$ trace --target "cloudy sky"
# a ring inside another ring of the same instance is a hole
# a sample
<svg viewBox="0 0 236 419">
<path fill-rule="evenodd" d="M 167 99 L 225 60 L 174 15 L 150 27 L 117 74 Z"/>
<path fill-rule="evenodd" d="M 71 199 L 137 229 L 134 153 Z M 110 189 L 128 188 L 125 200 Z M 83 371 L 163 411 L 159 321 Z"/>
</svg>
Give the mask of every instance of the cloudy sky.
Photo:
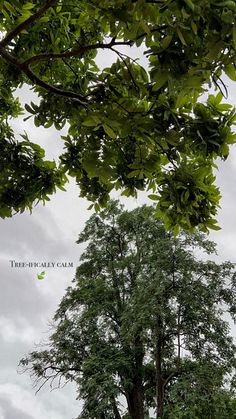
<svg viewBox="0 0 236 419">
<path fill-rule="evenodd" d="M 36 396 L 29 376 L 17 374 L 17 365 L 20 359 L 33 349 L 35 344 L 44 339 L 49 329 L 49 323 L 66 288 L 70 283 L 74 276 L 81 252 L 81 247 L 75 243 L 79 233 L 92 212 L 87 210 L 88 202 L 78 197 L 80 191 L 72 180 L 66 192 L 59 191 L 46 206 L 38 204 L 31 215 L 26 212 L 19 215 L 15 215 L 12 219 L 0 220 L 0 232 L 1 236 L 0 251 L 1 284 L 0 303 L 0 419 L 39 419 L 43 418 L 52 419 L 72 419 L 78 415 L 80 408 L 80 402 L 76 400 L 75 388 L 71 385 L 67 385 L 64 389 L 51 392 L 45 387 Z M 236 261 L 236 147 L 232 147 L 230 156 L 226 162 L 219 164 L 219 170 L 217 174 L 217 181 L 223 196 L 218 219 L 222 230 L 210 235 L 218 244 L 218 259 Z M 40 128 L 35 129 L 30 120 L 24 123 L 21 118 L 12 123 L 17 134 L 26 130 L 31 141 L 38 143 L 45 147 L 47 158 L 52 159 L 61 152 L 63 145 L 58 135 L 53 129 L 47 130 Z M 47 268 L 45 277 L 41 282 L 36 278 L 41 269 L 33 268 L 17 268 L 10 263 L 11 260 L 17 262 L 62 262 L 73 263 L 74 268 Z M 138 200 L 126 199 L 122 200 L 130 209 L 138 205 L 148 201 L 144 193 Z M 229 101 L 236 105 L 236 94 L 232 90 L 236 88 L 228 83 L 229 89 Z M 26 88 L 19 92 L 22 102 L 28 100 L 30 93 Z"/>
</svg>

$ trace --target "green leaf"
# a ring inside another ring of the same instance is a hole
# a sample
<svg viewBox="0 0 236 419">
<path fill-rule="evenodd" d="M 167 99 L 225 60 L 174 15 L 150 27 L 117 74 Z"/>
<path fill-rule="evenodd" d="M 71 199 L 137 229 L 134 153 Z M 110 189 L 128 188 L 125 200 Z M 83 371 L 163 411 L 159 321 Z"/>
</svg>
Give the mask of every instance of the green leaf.
<svg viewBox="0 0 236 419">
<path fill-rule="evenodd" d="M 219 102 L 221 102 L 223 98 L 223 94 L 220 92 L 216 95 L 215 100 L 215 102 L 217 105 L 221 103 Z"/>
<path fill-rule="evenodd" d="M 85 126 L 97 126 L 100 122 L 98 118 L 92 115 L 90 115 L 83 121 L 82 125 Z"/>
<path fill-rule="evenodd" d="M 1 11 L 5 18 L 7 22 L 11 20 L 11 17 L 8 12 L 4 9 L 1 10 L 3 11 Z"/>
<path fill-rule="evenodd" d="M 28 2 L 23 5 L 23 9 L 28 10 L 30 10 L 34 8 L 35 6 L 36 5 L 30 2 Z"/>
<path fill-rule="evenodd" d="M 191 21 L 191 27 L 192 29 L 194 34 L 197 35 L 198 29 L 198 28 L 195 22 L 193 21 Z"/>
<path fill-rule="evenodd" d="M 126 196 L 127 197 L 132 196 L 132 191 L 128 188 L 126 188 L 123 192 L 122 190 L 121 196 Z"/>
<path fill-rule="evenodd" d="M 39 274 L 37 274 L 38 281 L 39 280 L 40 280 L 44 279 L 45 275 L 45 271 L 44 271 Z"/>
<path fill-rule="evenodd" d="M 45 128 L 50 128 L 53 124 L 53 120 L 48 120 L 50 121 L 47 121 L 44 125 Z"/>
<path fill-rule="evenodd" d="M 140 67 L 140 72 L 142 79 L 145 83 L 148 82 L 148 76 L 146 70 L 142 67 Z"/>
<path fill-rule="evenodd" d="M 209 44 L 209 51 L 207 55 L 207 58 L 211 60 L 216 60 L 219 56 L 222 50 L 223 47 L 224 49 L 224 43 L 223 41 L 219 41 L 219 42 Z"/>
<path fill-rule="evenodd" d="M 175 106 L 176 109 L 180 108 L 189 100 L 188 96 L 183 93 L 185 92 L 181 92 L 178 96 L 176 101 Z"/>
<path fill-rule="evenodd" d="M 173 38 L 173 35 L 168 35 L 162 40 L 161 44 L 163 49 L 167 49 L 169 46 Z"/>
<path fill-rule="evenodd" d="M 34 110 L 26 103 L 25 105 L 25 109 L 30 113 L 32 114 L 36 114 L 36 111 Z"/>
<path fill-rule="evenodd" d="M 149 26 L 144 22 L 146 21 L 140 21 L 140 25 L 144 32 L 146 32 L 149 36 L 151 33 Z"/>
<path fill-rule="evenodd" d="M 94 204 L 92 202 L 92 205 L 91 203 L 87 209 L 88 210 L 92 210 L 94 208 Z"/>
<path fill-rule="evenodd" d="M 95 203 L 94 206 L 95 211 L 97 214 L 100 210 L 100 205 L 97 203 Z"/>
<path fill-rule="evenodd" d="M 116 138 L 116 135 L 112 128 L 106 124 L 101 125 L 103 126 L 104 130 L 108 136 L 114 139 Z"/>
<path fill-rule="evenodd" d="M 195 10 L 195 7 L 192 1 L 190 0 L 184 0 L 188 7 L 193 11 Z"/>
<path fill-rule="evenodd" d="M 9 12 L 14 16 L 18 15 L 17 14 L 16 10 L 12 6 L 9 2 L 5 1 L 4 0 L 4 5 Z"/>
<path fill-rule="evenodd" d="M 154 194 L 150 194 L 149 193 L 148 198 L 155 201 L 159 201 L 160 197 L 158 195 Z"/>
<path fill-rule="evenodd" d="M 234 47 L 236 50 L 236 27 L 233 27 L 232 30 L 232 34 Z"/>
<path fill-rule="evenodd" d="M 217 231 L 221 230 L 221 227 L 213 224 L 210 224 L 208 225 L 210 229 Z"/>
<path fill-rule="evenodd" d="M 178 26 L 176 29 L 176 31 L 182 44 L 186 46 L 187 46 L 187 44 L 181 31 Z"/>
<path fill-rule="evenodd" d="M 233 64 L 229 64 L 224 67 L 224 70 L 226 74 L 231 80 L 236 81 L 236 70 L 234 65 Z"/>
<path fill-rule="evenodd" d="M 131 173 L 128 173 L 127 177 L 130 178 L 132 178 L 138 176 L 139 178 L 140 172 L 142 170 L 138 169 L 140 170 L 136 170 L 129 172 Z"/>
<path fill-rule="evenodd" d="M 152 77 L 155 82 L 153 88 L 153 90 L 154 92 L 159 90 L 159 89 L 165 85 L 168 80 L 168 74 L 166 73 L 160 73 L 159 69 L 155 70 L 151 73 Z"/>
<path fill-rule="evenodd" d="M 57 187 L 61 190 L 65 192 L 67 191 L 63 186 L 58 184 Z"/>
</svg>

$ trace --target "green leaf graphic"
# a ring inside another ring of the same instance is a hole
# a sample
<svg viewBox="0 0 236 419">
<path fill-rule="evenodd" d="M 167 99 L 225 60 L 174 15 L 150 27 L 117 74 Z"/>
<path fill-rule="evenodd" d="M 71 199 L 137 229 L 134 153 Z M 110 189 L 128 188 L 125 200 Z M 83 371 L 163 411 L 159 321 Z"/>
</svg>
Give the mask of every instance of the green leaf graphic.
<svg viewBox="0 0 236 419">
<path fill-rule="evenodd" d="M 44 271 L 39 274 L 37 274 L 38 281 L 39 280 L 40 280 L 44 279 L 45 275 L 45 271 Z"/>
</svg>

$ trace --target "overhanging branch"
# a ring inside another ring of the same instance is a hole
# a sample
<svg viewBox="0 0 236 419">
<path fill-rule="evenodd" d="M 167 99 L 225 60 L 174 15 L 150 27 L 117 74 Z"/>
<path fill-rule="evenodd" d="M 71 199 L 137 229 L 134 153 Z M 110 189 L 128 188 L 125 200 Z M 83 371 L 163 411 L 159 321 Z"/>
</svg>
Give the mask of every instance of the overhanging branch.
<svg viewBox="0 0 236 419">
<path fill-rule="evenodd" d="M 38 86 L 39 86 L 52 93 L 62 96 L 70 98 L 74 100 L 76 100 L 82 105 L 86 106 L 87 104 L 86 100 L 83 96 L 72 91 L 67 91 L 53 85 L 51 85 L 39 78 L 29 67 L 25 67 L 21 65 L 19 67 L 23 72 L 32 82 Z"/>
<path fill-rule="evenodd" d="M 116 42 L 114 37 L 108 44 L 98 43 L 85 46 L 81 46 L 75 50 L 62 52 L 63 53 L 44 53 L 36 55 L 21 63 L 20 61 L 6 50 L 3 41 L 7 39 L 5 38 L 0 44 L 0 55 L 8 62 L 15 66 L 23 72 L 34 84 L 43 88 L 52 93 L 79 101 L 80 105 L 86 106 L 87 104 L 86 97 L 71 91 L 67 91 L 46 82 L 40 78 L 31 70 L 30 65 L 37 62 L 46 60 L 57 59 L 67 59 L 75 57 L 83 56 L 85 52 L 95 49 L 108 49 L 113 50 L 113 46 L 125 45 L 130 46 L 130 41 L 124 41 Z"/>
<path fill-rule="evenodd" d="M 34 84 L 43 88 L 52 93 L 62 96 L 70 98 L 74 100 L 77 100 L 81 105 L 86 106 L 87 104 L 86 99 L 81 95 L 71 91 L 67 91 L 55 86 L 49 84 L 43 80 L 38 77 L 29 67 L 30 66 L 20 63 L 18 59 L 12 55 L 0 44 L 0 55 L 9 63 L 15 66 L 23 72 Z"/>
<path fill-rule="evenodd" d="M 75 49 L 70 50 L 72 51 L 67 51 L 59 53 L 44 53 L 36 55 L 26 60 L 22 63 L 22 65 L 27 66 L 40 61 L 60 59 L 67 59 L 77 57 L 82 57 L 85 52 L 96 49 L 108 49 L 112 50 L 117 53 L 112 47 L 117 46 L 129 46 L 131 45 L 129 41 L 119 42 L 115 42 L 112 40 L 111 42 L 107 44 L 99 43 L 89 45 L 81 46 Z"/>
</svg>

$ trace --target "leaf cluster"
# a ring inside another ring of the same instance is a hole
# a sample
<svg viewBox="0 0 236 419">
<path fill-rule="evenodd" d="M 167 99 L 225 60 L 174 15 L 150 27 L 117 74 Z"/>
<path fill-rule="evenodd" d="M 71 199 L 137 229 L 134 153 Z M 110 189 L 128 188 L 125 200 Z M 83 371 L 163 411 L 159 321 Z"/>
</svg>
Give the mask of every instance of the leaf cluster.
<svg viewBox="0 0 236 419">
<path fill-rule="evenodd" d="M 38 1 L 14 0 L 2 2 L 0 7 L 1 29 L 4 38 L 0 41 L 1 70 L 3 75 L 1 87 L 6 81 L 8 96 L 25 82 L 40 96 L 40 104 L 25 104 L 26 118 L 33 117 L 35 125 L 47 128 L 53 125 L 59 130 L 68 123 L 68 134 L 64 136 L 65 150 L 61 157 L 62 170 L 75 178 L 79 186 L 81 195 L 91 200 L 96 211 L 108 203 L 110 191 L 117 189 L 127 196 L 135 196 L 139 190 L 150 190 L 158 202 L 157 211 L 168 227 L 173 226 L 190 230 L 197 226 L 206 230 L 215 226 L 215 219 L 220 197 L 212 172 L 217 158 L 227 159 L 230 144 L 235 143 L 235 135 L 232 130 L 235 120 L 235 110 L 228 104 L 222 103 L 223 93 L 228 94 L 221 76 L 226 73 L 231 80 L 236 80 L 235 58 L 236 40 L 235 15 L 236 1 L 202 0 L 111 0 L 105 2 L 77 0 L 70 5 L 67 0 L 42 2 Z M 3 97 L 2 113 L 7 118 L 19 114 L 20 109 L 16 102 L 6 104 Z M 98 55 L 100 51 L 109 56 L 114 55 L 113 64 L 104 68 L 99 64 Z M 212 85 L 219 91 L 216 96 L 210 95 L 206 104 L 199 102 L 200 96 Z M 137 59 L 130 58 L 129 50 L 137 53 Z M 147 64 L 141 65 L 138 60 L 142 55 Z M 178 181 L 185 178 L 183 187 Z"/>
<path fill-rule="evenodd" d="M 33 203 L 50 200 L 49 196 L 58 188 L 62 188 L 67 179 L 63 171 L 59 168 L 57 168 L 56 163 L 44 159 L 44 150 L 38 145 L 30 142 L 26 134 L 22 135 L 22 141 L 15 141 L 11 128 L 7 124 L 2 123 L 0 129 L 0 216 L 3 218 L 12 216 L 14 212 L 23 212 L 27 207 L 31 212 Z"/>
</svg>

